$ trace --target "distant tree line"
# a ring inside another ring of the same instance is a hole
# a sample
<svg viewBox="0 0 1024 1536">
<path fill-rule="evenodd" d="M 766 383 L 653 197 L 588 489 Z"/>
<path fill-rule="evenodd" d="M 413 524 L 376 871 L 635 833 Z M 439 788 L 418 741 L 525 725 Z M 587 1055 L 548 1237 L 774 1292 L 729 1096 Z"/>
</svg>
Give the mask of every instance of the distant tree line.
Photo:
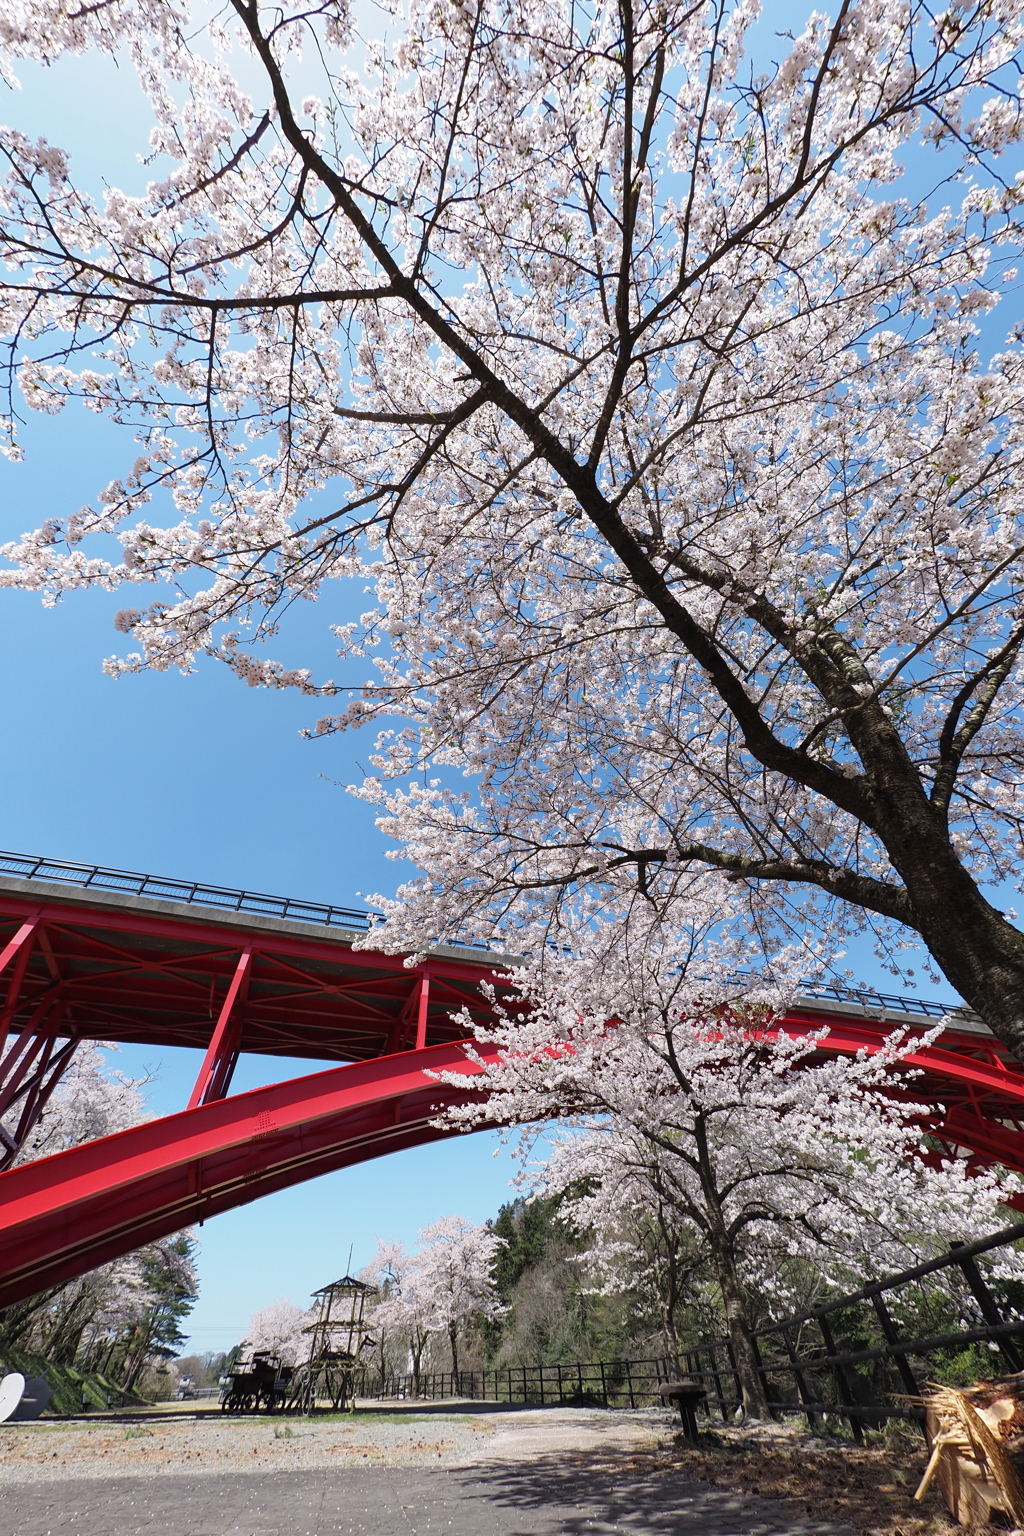
<svg viewBox="0 0 1024 1536">
<path fill-rule="evenodd" d="M 194 1266 L 196 1240 L 187 1230 L 153 1243 L 62 1285 L 47 1289 L 0 1312 L 0 1366 L 27 1355 L 87 1375 L 98 1375 L 127 1392 L 150 1397 L 170 1396 L 176 1382 L 166 1367 L 187 1341 L 182 1326 L 198 1298 L 198 1281 Z M 108 1067 L 99 1045 L 82 1041 L 68 1070 L 47 1105 L 18 1161 L 26 1162 L 126 1128 L 146 1118 L 144 1084 Z"/>
</svg>

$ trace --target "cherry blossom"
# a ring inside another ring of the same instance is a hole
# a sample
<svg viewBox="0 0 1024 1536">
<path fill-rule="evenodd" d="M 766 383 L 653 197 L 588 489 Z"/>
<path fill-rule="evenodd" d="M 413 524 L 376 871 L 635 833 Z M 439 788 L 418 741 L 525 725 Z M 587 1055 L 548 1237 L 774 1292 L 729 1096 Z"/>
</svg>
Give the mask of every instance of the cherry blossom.
<svg viewBox="0 0 1024 1536">
<path fill-rule="evenodd" d="M 85 1370 L 110 1371 L 115 1362 L 117 1379 L 131 1388 L 151 1358 L 165 1358 L 174 1351 L 160 1336 L 181 1337 L 175 1318 L 184 1312 L 164 1312 L 169 1297 L 194 1297 L 198 1293 L 194 1233 L 188 1229 L 102 1265 L 72 1281 L 9 1307 L 0 1318 L 0 1339 Z M 126 1129 L 148 1118 L 143 1080 L 134 1079 L 107 1062 L 104 1053 L 117 1047 L 81 1040 L 15 1161 L 26 1163 Z"/>
<path fill-rule="evenodd" d="M 921 1120 L 928 1107 L 913 1102 L 913 1080 L 900 1061 L 921 1044 L 896 1031 L 877 1055 L 830 1056 L 826 1028 L 805 1039 L 791 1036 L 778 1024 L 789 999 L 776 992 L 685 975 L 674 946 L 643 945 L 634 957 L 581 941 L 576 956 L 514 974 L 527 1006 L 474 1034 L 501 1047 L 495 1064 L 466 1047 L 482 1070 L 486 1098 L 448 1111 L 446 1121 L 469 1129 L 489 1121 L 525 1127 L 524 1160 L 548 1121 L 561 1116 L 565 1129 L 532 1177 L 537 1191 L 566 1195 L 562 1211 L 594 1240 L 587 1260 L 592 1284 L 612 1291 L 637 1282 L 636 1265 L 652 1262 L 635 1236 L 646 1221 L 661 1225 L 663 1241 L 655 1262 L 673 1267 L 674 1304 L 693 1299 L 694 1276 L 711 1275 L 730 1339 L 747 1412 L 761 1415 L 766 1405 L 750 1335 L 749 1297 L 754 1289 L 782 1315 L 793 1309 L 785 1278 L 795 1259 L 844 1290 L 945 1250 L 953 1240 L 970 1241 L 1006 1224 L 1005 1200 L 1024 1189 L 1019 1176 L 972 1170 L 964 1160 L 937 1159 L 926 1150 Z M 445 1081 L 468 1081 L 455 1071 Z"/>
<path fill-rule="evenodd" d="M 897 947 L 912 935 L 999 1037 L 1024 1060 L 1024 939 L 989 887 L 1020 876 L 1022 355 L 1016 319 L 999 308 L 1015 281 L 1023 183 L 1011 164 L 1023 125 L 1017 70 L 1024 16 L 1015 0 L 963 1 L 935 13 L 919 1 L 842 0 L 766 45 L 754 1 L 585 7 L 556 0 L 408 0 L 354 26 L 343 0 L 298 9 L 234 0 L 211 21 L 179 0 L 114 0 L 82 10 L 15 0 L 0 25 L 6 68 L 95 49 L 132 63 L 153 110 L 146 191 L 87 193 L 68 148 L 4 129 L 2 326 L 8 346 L 8 450 L 16 454 L 19 413 L 82 402 L 135 434 L 122 471 L 86 508 L 56 515 L 8 547 L 3 581 L 55 600 L 79 587 L 155 587 L 155 599 L 120 615 L 134 648 L 106 663 L 114 675 L 219 657 L 250 686 L 291 687 L 328 700 L 318 731 L 375 723 L 384 730 L 361 793 L 419 874 L 404 884 L 375 940 L 404 948 L 451 936 L 571 944 L 566 903 L 584 889 L 611 915 L 639 900 L 678 927 L 691 901 L 712 902 L 759 943 L 819 921 L 870 922 Z M 361 621 L 334 614 L 343 668 L 337 683 L 263 649 L 290 605 L 345 580 L 372 591 Z"/>
<path fill-rule="evenodd" d="M 452 1373 L 459 1376 L 459 1340 L 473 1324 L 500 1316 L 504 1309 L 497 1296 L 493 1270 L 495 1254 L 502 1242 L 486 1225 L 476 1225 L 452 1214 L 426 1226 L 419 1234 L 417 1249 L 410 1255 L 398 1244 L 378 1241 L 378 1254 L 363 1273 L 380 1287 L 380 1294 L 373 1304 L 373 1325 L 381 1335 L 382 1362 L 388 1342 L 400 1338 L 406 1346 L 413 1377 L 413 1393 L 418 1393 L 425 1350 L 433 1335 L 446 1335 L 450 1349 Z"/>
<path fill-rule="evenodd" d="M 309 1336 L 303 1332 L 313 1321 L 313 1315 L 286 1297 L 282 1297 L 258 1310 L 250 1317 L 246 1332 L 247 1341 L 254 1350 L 268 1351 L 279 1357 L 284 1365 L 293 1366 L 308 1359 L 310 1349 Z"/>
</svg>

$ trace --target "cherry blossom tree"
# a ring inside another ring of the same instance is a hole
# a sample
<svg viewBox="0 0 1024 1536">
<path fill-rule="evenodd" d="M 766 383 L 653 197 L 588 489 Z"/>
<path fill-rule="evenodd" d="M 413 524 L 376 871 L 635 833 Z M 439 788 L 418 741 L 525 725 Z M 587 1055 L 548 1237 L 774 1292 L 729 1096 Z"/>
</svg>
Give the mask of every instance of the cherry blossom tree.
<svg viewBox="0 0 1024 1536">
<path fill-rule="evenodd" d="M 247 1328 L 247 1340 L 254 1350 L 264 1350 L 279 1356 L 284 1365 L 293 1366 L 309 1358 L 310 1338 L 302 1331 L 313 1322 L 312 1313 L 301 1308 L 289 1298 L 281 1297 L 260 1309 L 250 1318 Z"/>
<path fill-rule="evenodd" d="M 370 1299 L 370 1324 L 377 1336 L 382 1375 L 387 1371 L 389 1357 L 399 1351 L 396 1363 L 399 1374 L 411 1367 L 413 1396 L 419 1394 L 425 1352 L 435 1330 L 434 1310 L 431 1298 L 417 1283 L 417 1266 L 415 1258 L 408 1254 L 400 1242 L 378 1240 L 377 1251 L 372 1261 L 360 1274 L 360 1278 L 374 1284 L 378 1293 Z"/>
<path fill-rule="evenodd" d="M 450 1346 L 452 1371 L 457 1380 L 459 1372 L 459 1340 L 474 1323 L 501 1315 L 504 1309 L 498 1297 L 493 1271 L 495 1255 L 502 1242 L 486 1225 L 475 1225 L 453 1214 L 423 1228 L 415 1251 L 409 1255 L 399 1243 L 378 1241 L 377 1255 L 362 1275 L 380 1288 L 372 1310 L 373 1326 L 385 1335 L 389 1332 L 405 1341 L 412 1369 L 414 1394 L 418 1394 L 425 1350 L 430 1340 L 439 1333 L 446 1335 Z"/>
<path fill-rule="evenodd" d="M 424 1314 L 434 1328 L 447 1334 L 451 1352 L 451 1368 L 456 1385 L 459 1378 L 459 1341 L 468 1328 L 482 1321 L 499 1317 L 506 1310 L 498 1297 L 494 1272 L 495 1256 L 503 1241 L 485 1225 L 475 1225 L 456 1215 L 449 1215 L 423 1228 L 413 1263 L 413 1291 L 420 1299 Z"/>
<path fill-rule="evenodd" d="M 0 1346 L 31 1350 L 53 1360 L 110 1375 L 129 1391 L 134 1389 L 150 1363 L 170 1358 L 184 1341 L 181 1325 L 198 1297 L 194 1233 L 186 1229 L 5 1309 L 0 1316 Z M 110 1066 L 97 1042 L 81 1041 L 18 1156 L 17 1162 L 34 1160 L 125 1129 L 147 1118 L 144 1083 Z"/>
<path fill-rule="evenodd" d="M 565 940 L 564 901 L 580 889 L 655 905 L 670 924 L 701 883 L 757 931 L 837 911 L 924 942 L 945 977 L 1024 1060 L 1024 939 L 990 886 L 1020 876 L 1022 355 L 1018 332 L 994 314 L 1019 249 L 1021 182 L 997 158 L 1022 137 L 1017 60 L 1024 16 L 1015 0 L 958 0 L 937 12 L 918 0 L 838 0 L 795 35 L 766 41 L 754 0 L 691 5 L 411 0 L 381 16 L 382 41 L 362 42 L 345 0 L 298 8 L 244 0 L 192 17 L 184 0 L 111 0 L 74 10 L 58 0 L 14 0 L 0 21 L 7 66 L 95 49 L 133 64 L 152 105 L 151 183 L 140 196 L 110 187 L 100 205 L 77 183 L 67 150 L 4 131 L 2 328 L 9 339 L 9 451 L 22 405 L 50 413 L 75 400 L 135 430 L 134 462 L 84 510 L 49 520 L 10 548 L 7 580 L 55 599 L 77 587 L 157 583 L 156 601 L 119 619 L 138 646 L 109 669 L 189 667 L 200 652 L 220 657 L 248 682 L 334 698 L 320 731 L 397 716 L 360 791 L 421 871 L 389 909 L 385 938 L 397 946 L 455 934 Z M 259 650 L 290 603 L 341 577 L 376 586 L 376 607 L 336 629 L 346 675 L 338 686 Z"/>
<path fill-rule="evenodd" d="M 449 1111 L 447 1120 L 470 1128 L 489 1121 L 536 1128 L 524 1140 L 528 1151 L 539 1124 L 561 1116 L 569 1127 L 535 1176 L 543 1193 L 565 1192 L 562 1211 L 594 1236 L 589 1265 L 598 1286 L 614 1290 L 642 1252 L 630 1229 L 651 1219 L 660 1221 L 669 1251 L 658 1258 L 697 1270 L 701 1258 L 718 1289 L 747 1413 L 761 1416 L 766 1404 L 751 1337 L 748 1297 L 752 1286 L 790 1308 L 784 1285 L 785 1264 L 804 1258 L 829 1280 L 859 1283 L 1005 1225 L 1001 1202 L 1024 1187 L 1018 1176 L 973 1173 L 964 1162 L 926 1158 L 919 1115 L 900 1057 L 919 1045 L 894 1034 L 879 1055 L 850 1058 L 827 1055 L 827 1029 L 808 1039 L 792 1038 L 776 1026 L 787 999 L 685 978 L 669 946 L 657 956 L 648 942 L 630 963 L 599 947 L 517 979 L 531 1007 L 475 1034 L 500 1044 L 498 1063 L 483 1068 L 487 1098 Z"/>
</svg>

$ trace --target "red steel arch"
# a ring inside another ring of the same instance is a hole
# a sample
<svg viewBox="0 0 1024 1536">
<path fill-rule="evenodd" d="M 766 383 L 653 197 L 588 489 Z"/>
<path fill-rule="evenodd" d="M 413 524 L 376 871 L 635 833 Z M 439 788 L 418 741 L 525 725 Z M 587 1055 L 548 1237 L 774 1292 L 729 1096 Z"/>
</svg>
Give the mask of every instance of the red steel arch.
<svg viewBox="0 0 1024 1536">
<path fill-rule="evenodd" d="M 366 914 L 180 883 L 0 856 L 0 866 L 16 872 L 0 879 L 0 1132 L 11 1159 L 81 1039 L 200 1047 L 206 1054 L 189 1104 L 181 1112 L 0 1173 L 0 1308 L 156 1238 L 304 1179 L 449 1134 L 430 1125 L 439 1107 L 460 1097 L 433 1076 L 443 1068 L 467 1065 L 459 1044 L 464 1032 L 451 1013 L 466 1007 L 476 1019 L 488 1015 L 478 984 L 508 962 L 478 949 L 436 949 L 417 965 L 357 947 Z M 911 1097 L 931 1105 L 928 1128 L 941 1148 L 1024 1171 L 1024 1069 L 965 1011 L 934 1045 L 922 1047 L 907 1063 L 918 1071 Z M 790 1033 L 830 1028 L 823 1051 L 875 1051 L 898 1021 L 923 1034 L 928 1005 L 894 999 L 862 1002 L 806 998 L 784 1020 Z M 230 1076 L 241 1052 L 315 1059 L 336 1064 L 310 1075 L 229 1097 Z"/>
</svg>

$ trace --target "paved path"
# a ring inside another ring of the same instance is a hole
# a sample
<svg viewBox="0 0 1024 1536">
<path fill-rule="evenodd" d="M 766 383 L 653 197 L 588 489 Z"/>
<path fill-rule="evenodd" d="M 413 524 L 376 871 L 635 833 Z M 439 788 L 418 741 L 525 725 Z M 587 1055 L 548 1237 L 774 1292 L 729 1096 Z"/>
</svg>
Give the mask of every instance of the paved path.
<svg viewBox="0 0 1024 1536">
<path fill-rule="evenodd" d="M 425 1405 L 289 1424 L 257 1418 L 227 1419 L 217 1414 L 156 1413 L 5 1426 L 0 1438 L 0 1536 L 614 1536 L 852 1536 L 838 1525 L 797 1516 L 791 1507 L 682 1481 L 677 1472 L 651 1472 L 673 1426 L 663 1413 L 560 1408 L 536 1410 L 465 1404 L 466 1412 L 425 1411 Z"/>
<path fill-rule="evenodd" d="M 795 1520 L 782 1504 L 745 1498 L 663 1478 L 649 1480 L 614 1477 L 559 1457 L 526 1464 L 519 1462 L 469 1468 L 353 1468 L 81 1480 L 9 1485 L 0 1491 L 3 1536 L 613 1536 L 820 1536 L 850 1536 L 834 1524 Z"/>
</svg>

